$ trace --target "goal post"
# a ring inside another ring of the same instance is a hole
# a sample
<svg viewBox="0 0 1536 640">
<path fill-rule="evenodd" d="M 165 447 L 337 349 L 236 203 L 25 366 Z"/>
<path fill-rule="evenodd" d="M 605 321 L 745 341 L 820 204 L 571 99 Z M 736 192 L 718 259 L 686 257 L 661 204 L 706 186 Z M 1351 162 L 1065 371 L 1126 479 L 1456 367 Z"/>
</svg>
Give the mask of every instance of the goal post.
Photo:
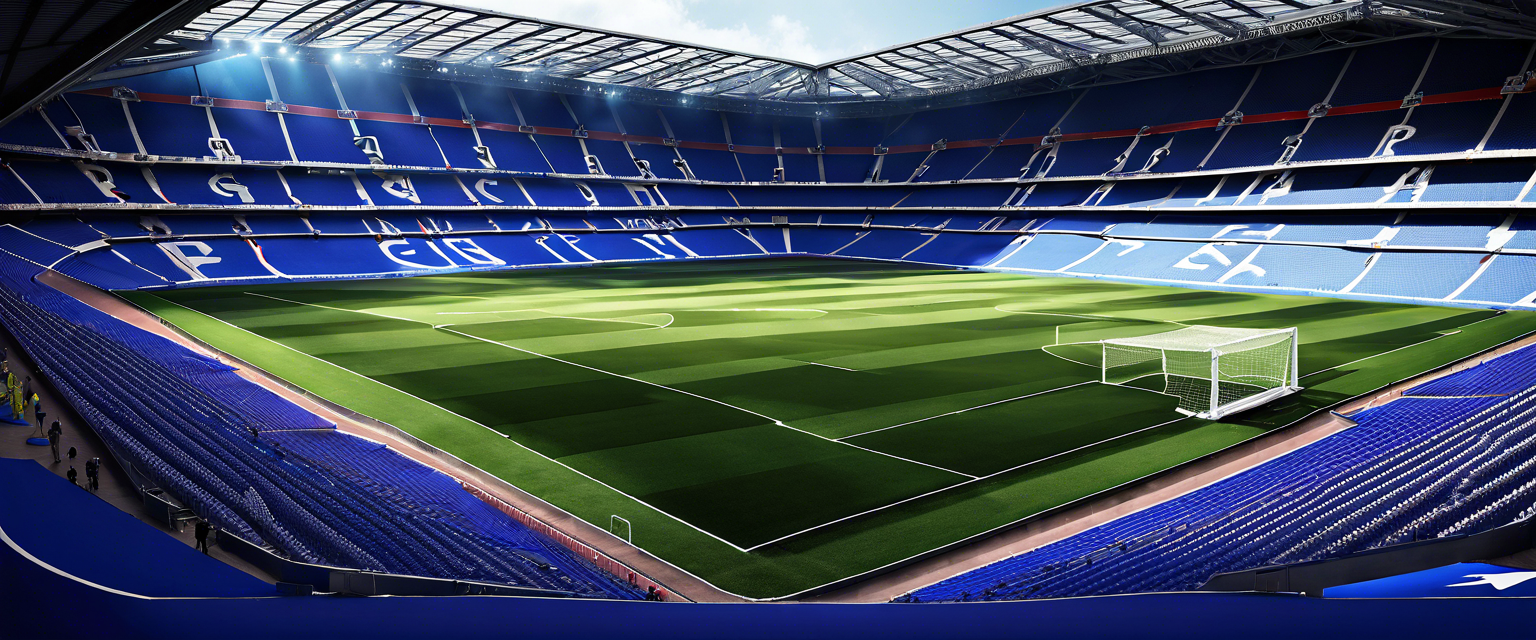
<svg viewBox="0 0 1536 640">
<path fill-rule="evenodd" d="M 1177 397 L 1179 412 L 1207 419 L 1215 419 L 1261 405 L 1300 390 L 1298 359 L 1298 333 L 1296 328 L 1268 329 L 1247 329 L 1203 326 L 1190 326 L 1171 331 L 1132 338 L 1102 340 L 1101 383 L 1127 385 L 1143 379 L 1161 380 L 1163 393 Z M 1135 386 L 1148 387 L 1145 382 Z"/>
</svg>

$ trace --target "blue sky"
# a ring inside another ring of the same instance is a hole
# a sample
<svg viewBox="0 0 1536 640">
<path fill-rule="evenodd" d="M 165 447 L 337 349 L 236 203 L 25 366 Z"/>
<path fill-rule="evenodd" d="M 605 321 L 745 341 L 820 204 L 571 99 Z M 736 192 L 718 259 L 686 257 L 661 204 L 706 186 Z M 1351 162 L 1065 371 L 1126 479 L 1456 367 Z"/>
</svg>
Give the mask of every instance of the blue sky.
<svg viewBox="0 0 1536 640">
<path fill-rule="evenodd" d="M 1071 0 L 932 0 L 925 2 L 895 0 L 447 0 L 453 4 L 696 43 L 811 63 L 820 63 L 1041 9 L 1070 3 Z"/>
</svg>

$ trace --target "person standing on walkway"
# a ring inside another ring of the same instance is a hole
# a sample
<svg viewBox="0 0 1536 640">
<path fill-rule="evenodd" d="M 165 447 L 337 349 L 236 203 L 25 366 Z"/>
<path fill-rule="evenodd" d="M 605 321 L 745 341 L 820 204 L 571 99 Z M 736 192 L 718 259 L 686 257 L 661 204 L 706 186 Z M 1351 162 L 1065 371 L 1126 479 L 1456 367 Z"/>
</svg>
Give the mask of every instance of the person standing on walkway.
<svg viewBox="0 0 1536 640">
<path fill-rule="evenodd" d="M 73 485 L 80 486 L 77 480 L 78 474 L 75 468 L 72 465 L 67 472 L 67 477 Z"/>
<path fill-rule="evenodd" d="M 4 383 L 4 405 L 8 411 L 13 397 L 17 393 L 18 382 L 14 374 L 10 372 L 9 367 L 7 362 L 0 362 L 0 383 Z M 6 417 L 14 421 L 18 417 L 8 413 Z"/>
<path fill-rule="evenodd" d="M 206 556 L 209 552 L 207 540 L 211 527 L 206 520 L 199 519 L 195 526 L 195 534 L 197 549 L 202 551 Z"/>
<path fill-rule="evenodd" d="M 55 464 L 62 462 L 60 452 L 60 448 L 62 431 L 57 420 L 47 432 L 47 434 Z"/>
<path fill-rule="evenodd" d="M 99 471 L 100 465 L 99 458 L 94 457 L 86 462 L 86 468 L 87 488 L 94 492 L 99 488 Z"/>
<path fill-rule="evenodd" d="M 19 397 L 15 399 L 13 407 L 18 416 L 24 417 L 26 409 L 28 405 L 36 405 L 38 400 L 33 390 L 33 384 L 30 376 L 26 376 L 21 384 Z M 41 419 L 38 426 L 42 425 Z"/>
</svg>

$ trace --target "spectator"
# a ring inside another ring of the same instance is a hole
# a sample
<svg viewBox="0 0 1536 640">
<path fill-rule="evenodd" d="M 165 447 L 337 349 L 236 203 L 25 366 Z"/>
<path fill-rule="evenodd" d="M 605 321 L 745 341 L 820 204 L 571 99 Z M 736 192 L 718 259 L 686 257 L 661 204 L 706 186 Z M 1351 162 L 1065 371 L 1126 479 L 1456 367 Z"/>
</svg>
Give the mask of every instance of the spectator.
<svg viewBox="0 0 1536 640">
<path fill-rule="evenodd" d="M 48 438 L 55 463 L 62 462 L 60 454 L 60 445 L 62 430 L 56 420 L 47 433 Z"/>
<path fill-rule="evenodd" d="M 99 488 L 99 471 L 100 465 L 99 458 L 94 457 L 86 462 L 86 470 L 87 486 L 90 490 L 95 491 Z"/>
<path fill-rule="evenodd" d="M 206 520 L 199 519 L 196 524 L 195 529 L 195 534 L 197 549 L 201 550 L 206 556 L 209 552 L 208 544 L 207 540 L 211 527 Z"/>
<path fill-rule="evenodd" d="M 21 392 L 16 411 L 19 415 L 23 415 L 27 405 L 31 404 L 35 406 L 37 403 L 37 397 L 33 389 L 32 380 L 30 376 L 26 376 L 21 386 Z"/>
<path fill-rule="evenodd" d="M 8 409 L 12 401 L 12 397 L 17 394 L 18 390 L 19 384 L 14 374 L 10 372 L 8 362 L 0 362 L 0 380 L 5 386 L 4 402 Z M 6 416 L 15 420 L 16 416 L 8 413 Z"/>
<path fill-rule="evenodd" d="M 77 480 L 78 475 L 76 470 L 72 465 L 67 472 L 67 476 L 71 483 L 79 487 Z"/>
</svg>

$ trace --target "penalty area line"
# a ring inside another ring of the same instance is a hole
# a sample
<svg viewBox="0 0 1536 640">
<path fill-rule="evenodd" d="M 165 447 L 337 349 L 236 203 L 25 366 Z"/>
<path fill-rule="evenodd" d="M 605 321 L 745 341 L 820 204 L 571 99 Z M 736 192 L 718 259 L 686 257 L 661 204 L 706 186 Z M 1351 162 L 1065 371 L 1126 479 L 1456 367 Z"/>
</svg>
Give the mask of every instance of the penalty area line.
<svg viewBox="0 0 1536 640">
<path fill-rule="evenodd" d="M 1012 402 L 1032 397 L 1056 392 L 1096 382 L 1091 380 L 1065 386 L 1000 400 L 958 410 L 927 417 L 899 424 L 841 437 L 835 440 L 839 441 L 924 422 L 988 407 Z"/>
<path fill-rule="evenodd" d="M 915 460 L 844 442 L 789 425 L 782 421 L 751 410 L 736 406 L 722 401 L 668 386 L 564 360 L 504 343 L 461 332 L 444 325 L 433 328 L 480 341 L 589 370 L 675 392 L 741 411 L 771 421 L 774 425 L 802 433 L 813 437 L 898 460 L 970 478 L 975 476 Z"/>
<path fill-rule="evenodd" d="M 1337 365 L 1302 375 L 1299 379 L 1304 379 L 1311 376 L 1345 367 L 1362 362 L 1366 360 L 1390 354 L 1399 351 L 1424 344 L 1438 339 L 1447 337 L 1461 333 L 1461 328 L 1447 333 L 1440 334 L 1430 338 L 1394 349 L 1364 357 L 1353 361 Z"/>
<path fill-rule="evenodd" d="M 434 325 L 428 322 L 395 317 L 366 311 L 344 309 L 295 301 L 252 293 L 262 297 L 294 304 L 318 307 L 341 311 L 353 311 L 359 313 L 383 317 L 426 325 L 434 329 L 458 335 L 464 337 L 513 350 L 530 355 L 543 358 L 595 372 L 640 383 L 707 401 L 765 419 L 777 426 L 789 429 L 827 441 L 898 460 L 969 478 L 975 480 L 976 476 L 948 469 L 927 463 L 883 452 L 844 442 L 789 425 L 778 419 L 744 408 L 740 407 L 715 399 L 672 387 L 617 373 L 604 370 L 525 349 L 508 344 L 473 335 L 451 328 L 452 325 Z M 750 549 L 742 549 L 733 544 L 734 548 L 745 551 Z M 630 497 L 636 501 L 645 504 L 637 498 Z M 679 522 L 687 523 L 678 518 Z M 704 532 L 712 537 L 716 536 Z M 666 514 L 675 519 L 671 514 Z M 572 471 L 580 472 L 572 468 Z M 596 482 L 602 482 L 592 478 Z M 585 474 L 581 475 L 591 478 Z M 664 513 L 659 509 L 655 510 Z M 559 462 L 549 458 L 559 464 Z M 715 539 L 724 540 L 717 537 Z"/>
<path fill-rule="evenodd" d="M 747 548 L 749 552 L 819 529 L 849 520 L 874 513 L 946 491 L 989 479 L 1080 451 L 1134 435 L 1156 429 L 1188 419 L 1182 416 L 1178 418 L 1139 429 L 1028 462 L 982 476 L 974 476 L 969 480 L 890 503 L 886 505 L 836 519 Z"/>
</svg>

